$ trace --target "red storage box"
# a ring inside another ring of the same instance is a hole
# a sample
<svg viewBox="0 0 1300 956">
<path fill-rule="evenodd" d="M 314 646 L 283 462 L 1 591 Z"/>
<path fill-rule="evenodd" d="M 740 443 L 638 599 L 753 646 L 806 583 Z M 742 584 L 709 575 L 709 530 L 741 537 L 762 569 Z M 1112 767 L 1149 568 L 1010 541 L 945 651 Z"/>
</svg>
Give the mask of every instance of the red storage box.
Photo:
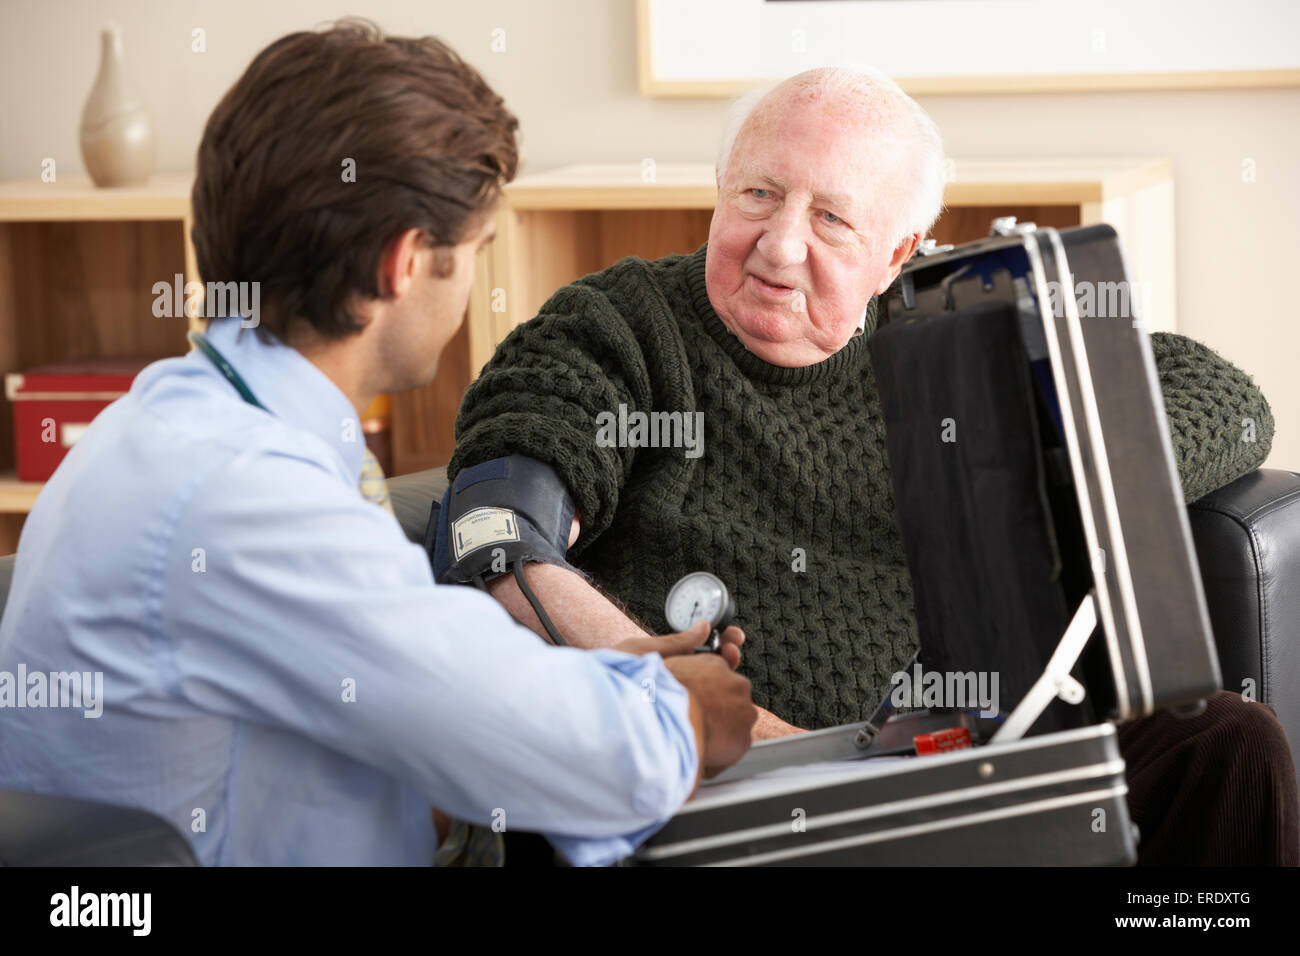
<svg viewBox="0 0 1300 956">
<path fill-rule="evenodd" d="M 127 392 L 139 371 L 163 356 L 90 359 L 39 366 L 23 372 L 6 374 L 6 396 L 13 405 L 16 468 L 19 481 L 37 482 L 49 479 L 71 447 L 99 412 Z"/>
</svg>

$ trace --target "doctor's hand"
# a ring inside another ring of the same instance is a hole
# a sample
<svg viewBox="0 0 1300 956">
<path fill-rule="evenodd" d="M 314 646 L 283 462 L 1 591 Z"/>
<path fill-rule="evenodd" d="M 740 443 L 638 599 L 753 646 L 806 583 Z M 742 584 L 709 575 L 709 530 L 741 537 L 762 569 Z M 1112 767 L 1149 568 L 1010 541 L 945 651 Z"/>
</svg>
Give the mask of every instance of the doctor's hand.
<svg viewBox="0 0 1300 956">
<path fill-rule="evenodd" d="M 750 746 L 751 729 L 759 712 L 752 702 L 750 681 L 730 668 L 718 653 L 683 653 L 665 659 L 665 665 L 677 680 L 689 691 L 692 723 L 695 727 L 700 758 L 700 772 L 705 779 L 714 776 L 741 758 Z"/>
<path fill-rule="evenodd" d="M 704 642 L 708 634 L 707 622 L 699 621 L 687 631 L 661 637 L 650 637 L 627 640 L 613 647 L 618 650 L 638 654 L 657 652 L 667 660 L 672 656 L 694 654 L 694 648 Z M 751 728 L 751 738 L 753 742 L 808 732 L 780 718 L 766 709 L 756 707 L 757 719 Z M 699 655 L 704 656 L 721 656 L 734 669 L 738 667 L 741 657 L 740 647 L 745 641 L 744 632 L 738 627 L 730 626 L 721 633 L 722 644 L 719 655 Z"/>
<path fill-rule="evenodd" d="M 666 660 L 671 657 L 695 654 L 695 648 L 703 644 L 710 634 L 707 621 L 700 620 L 683 632 L 657 637 L 634 638 L 614 645 L 612 649 L 635 654 L 658 653 Z M 737 669 L 741 659 L 740 647 L 745 641 L 744 631 L 734 625 L 726 628 L 720 635 L 721 645 L 718 654 L 709 656 L 720 656 L 732 670 Z"/>
</svg>

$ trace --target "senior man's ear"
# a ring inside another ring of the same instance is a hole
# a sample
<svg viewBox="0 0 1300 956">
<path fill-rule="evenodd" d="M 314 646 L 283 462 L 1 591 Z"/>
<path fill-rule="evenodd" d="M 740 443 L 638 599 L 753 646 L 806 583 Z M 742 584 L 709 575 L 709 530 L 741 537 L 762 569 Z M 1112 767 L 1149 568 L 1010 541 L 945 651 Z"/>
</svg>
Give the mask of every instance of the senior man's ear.
<svg viewBox="0 0 1300 956">
<path fill-rule="evenodd" d="M 915 249 L 921 238 L 921 234 L 913 233 L 901 242 L 894 250 L 886 273 L 876 290 L 876 294 L 882 293 L 890 286 L 900 273 L 902 268 L 912 256 Z"/>
</svg>

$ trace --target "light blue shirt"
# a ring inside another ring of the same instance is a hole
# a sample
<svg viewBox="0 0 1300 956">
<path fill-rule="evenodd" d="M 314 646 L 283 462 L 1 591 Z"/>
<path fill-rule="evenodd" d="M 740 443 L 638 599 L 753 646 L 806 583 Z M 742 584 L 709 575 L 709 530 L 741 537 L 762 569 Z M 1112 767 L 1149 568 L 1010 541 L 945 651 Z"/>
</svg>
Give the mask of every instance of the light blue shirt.
<svg viewBox="0 0 1300 956">
<path fill-rule="evenodd" d="M 656 656 L 550 647 L 475 588 L 435 585 L 424 549 L 409 542 L 390 513 L 361 497 L 358 488 L 364 443 L 354 407 L 328 378 L 293 348 L 263 344 L 235 319 L 213 322 L 209 336 L 271 413 L 247 404 L 199 350 L 148 366 L 125 395 L 98 416 L 45 487 L 23 527 L 11 591 L 0 629 L 0 788 L 65 794 L 148 808 L 176 825 L 204 864 L 430 864 L 436 847 L 429 805 L 471 822 L 545 833 L 574 864 L 607 864 L 628 853 L 673 815 L 693 789 L 698 759 L 685 691 Z M 16 684 L 20 666 L 27 673 L 102 672 L 102 715 L 87 706 L 15 706 L 48 699 Z"/>
</svg>

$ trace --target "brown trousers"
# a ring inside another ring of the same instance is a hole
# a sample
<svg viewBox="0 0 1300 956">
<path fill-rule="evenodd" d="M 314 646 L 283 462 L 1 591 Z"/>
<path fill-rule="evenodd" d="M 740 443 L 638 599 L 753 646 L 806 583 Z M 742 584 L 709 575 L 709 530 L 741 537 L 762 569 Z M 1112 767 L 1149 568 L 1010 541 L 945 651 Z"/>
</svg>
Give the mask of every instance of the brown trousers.
<svg viewBox="0 0 1300 956">
<path fill-rule="evenodd" d="M 1138 865 L 1258 866 L 1300 866 L 1300 808 L 1298 804 L 1296 771 L 1286 735 L 1271 707 L 1223 690 L 1208 700 L 1204 713 L 1186 719 L 1162 712 L 1121 725 L 1118 730 L 1119 747 L 1127 765 L 1128 802 L 1131 818 L 1139 827 Z"/>
</svg>

